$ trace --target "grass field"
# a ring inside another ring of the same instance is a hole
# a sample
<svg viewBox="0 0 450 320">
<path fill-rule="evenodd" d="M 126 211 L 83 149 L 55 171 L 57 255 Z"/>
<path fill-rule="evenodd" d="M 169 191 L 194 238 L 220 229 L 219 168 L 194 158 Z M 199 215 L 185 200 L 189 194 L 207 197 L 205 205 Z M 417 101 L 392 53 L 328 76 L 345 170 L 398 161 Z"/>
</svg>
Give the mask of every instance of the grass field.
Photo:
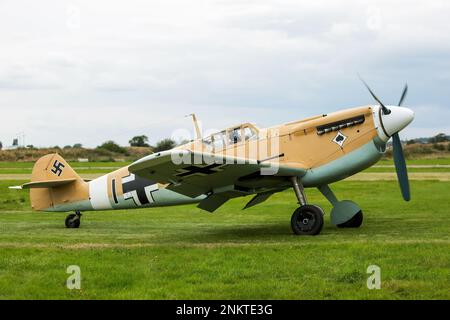
<svg viewBox="0 0 450 320">
<path fill-rule="evenodd" d="M 402 202 L 396 181 L 342 181 L 332 186 L 340 198 L 352 199 L 363 208 L 366 218 L 360 229 L 337 229 L 329 224 L 330 206 L 315 189 L 307 190 L 310 202 L 321 206 L 326 210 L 325 225 L 321 235 L 314 237 L 299 237 L 291 234 L 289 221 L 296 202 L 292 192 L 288 191 L 275 195 L 265 203 L 245 211 L 240 210 L 248 199 L 234 199 L 212 214 L 206 213 L 191 205 L 187 206 L 121 211 L 87 212 L 83 215 L 81 229 L 65 229 L 64 224 L 65 213 L 37 213 L 30 211 L 27 191 L 10 190 L 5 187 L 24 182 L 2 180 L 0 184 L 0 256 L 0 299 L 47 299 L 105 299 L 109 298 L 154 299 L 357 299 L 450 299 L 450 203 L 449 198 L 450 182 L 412 181 L 412 202 Z M 68 290 L 65 284 L 68 275 L 65 269 L 70 265 L 79 265 L 82 277 L 81 290 Z M 381 269 L 381 290 L 369 290 L 366 286 L 368 265 L 378 265 Z M 3 164 L 4 169 L 12 166 Z"/>
<path fill-rule="evenodd" d="M 450 158 L 437 158 L 433 159 L 416 159 L 408 160 L 409 170 L 411 172 L 422 172 L 426 169 L 426 172 L 450 172 Z M 70 162 L 70 164 L 79 174 L 88 174 L 107 173 L 127 165 L 132 162 Z M 0 175 L 5 174 L 31 174 L 34 163 L 32 162 L 0 162 Z M 378 162 L 375 166 L 369 168 L 364 172 L 394 172 L 394 164 L 392 160 L 384 159 Z"/>
<path fill-rule="evenodd" d="M 130 162 L 74 162 L 70 162 L 70 164 L 77 172 L 81 174 L 86 173 L 107 173 L 124 166 L 130 164 Z M 23 173 L 31 174 L 34 162 L 0 162 L 0 174 L 25 174 Z"/>
</svg>

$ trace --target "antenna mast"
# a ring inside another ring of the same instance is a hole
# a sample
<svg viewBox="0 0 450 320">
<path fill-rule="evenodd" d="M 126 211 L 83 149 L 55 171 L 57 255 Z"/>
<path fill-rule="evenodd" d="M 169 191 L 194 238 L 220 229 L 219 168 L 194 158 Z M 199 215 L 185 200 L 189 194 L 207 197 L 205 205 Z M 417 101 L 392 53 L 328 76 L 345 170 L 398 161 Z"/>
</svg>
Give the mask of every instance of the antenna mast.
<svg viewBox="0 0 450 320">
<path fill-rule="evenodd" d="M 202 137 L 198 122 L 196 117 L 194 113 L 187 115 L 187 117 L 190 116 L 192 117 L 193 122 L 196 135 L 196 139 L 201 139 Z"/>
</svg>

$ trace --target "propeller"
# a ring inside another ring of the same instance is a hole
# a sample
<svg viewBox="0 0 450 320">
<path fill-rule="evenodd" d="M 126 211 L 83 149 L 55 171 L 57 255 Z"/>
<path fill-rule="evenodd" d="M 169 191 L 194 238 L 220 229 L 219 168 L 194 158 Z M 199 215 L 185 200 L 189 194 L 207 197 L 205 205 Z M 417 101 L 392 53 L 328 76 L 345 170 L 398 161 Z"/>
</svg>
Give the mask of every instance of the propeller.
<svg viewBox="0 0 450 320">
<path fill-rule="evenodd" d="M 380 105 L 382 109 L 383 113 L 383 114 L 387 115 L 391 113 L 391 112 L 381 101 L 374 93 L 365 81 L 360 77 L 360 79 L 366 87 L 372 96 Z M 402 94 L 402 97 L 401 102 L 402 102 L 404 97 Z"/>
<path fill-rule="evenodd" d="M 393 150 L 394 162 L 399 183 L 403 198 L 406 202 L 410 200 L 410 192 L 409 183 L 406 164 L 402 147 L 400 139 L 398 132 L 397 132 L 392 135 L 393 141 Z M 408 91 L 408 86 L 409 85 L 405 84 L 401 97 L 398 103 L 398 106 L 401 106 L 405 98 Z"/>
<path fill-rule="evenodd" d="M 401 106 L 405 98 L 408 91 L 408 87 L 407 83 L 406 83 L 403 90 L 401 97 L 398 103 L 398 106 Z"/>
<path fill-rule="evenodd" d="M 406 164 L 399 135 L 400 134 L 396 133 L 392 135 L 393 141 L 393 152 L 394 162 L 399 183 L 402 195 L 405 201 L 410 201 L 410 192 L 408 176 Z"/>
<path fill-rule="evenodd" d="M 402 146 L 398 132 L 392 134 L 393 142 L 393 155 L 396 172 L 402 195 L 403 199 L 406 201 L 410 201 L 410 190 L 407 169 L 403 151 Z M 389 115 L 391 112 L 376 96 L 364 80 L 360 77 L 361 80 L 364 84 L 374 99 L 381 105 L 382 111 L 384 115 Z M 406 83 L 401 96 L 397 106 L 401 106 L 405 98 L 408 91 L 408 87 Z"/>
</svg>

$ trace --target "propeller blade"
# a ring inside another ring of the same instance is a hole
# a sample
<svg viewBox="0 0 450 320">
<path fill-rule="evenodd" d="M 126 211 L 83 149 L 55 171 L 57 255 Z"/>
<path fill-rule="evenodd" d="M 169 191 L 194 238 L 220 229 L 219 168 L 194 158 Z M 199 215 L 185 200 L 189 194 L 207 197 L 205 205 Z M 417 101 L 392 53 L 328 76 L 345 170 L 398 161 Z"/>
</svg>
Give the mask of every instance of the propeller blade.
<svg viewBox="0 0 450 320">
<path fill-rule="evenodd" d="M 383 114 L 389 114 L 390 112 L 390 110 L 383 104 L 373 92 L 365 81 L 360 77 L 360 79 L 366 87 L 374 99 L 379 103 L 382 108 Z"/>
<path fill-rule="evenodd" d="M 398 179 L 398 180 L 403 198 L 406 202 L 410 200 L 410 191 L 408 177 L 406 164 L 401 143 L 398 132 L 392 135 L 393 141 L 393 152 L 394 162 Z"/>
<path fill-rule="evenodd" d="M 407 83 L 406 83 L 402 93 L 401 97 L 399 101 L 398 106 L 401 106 L 408 91 L 408 87 Z"/>
</svg>

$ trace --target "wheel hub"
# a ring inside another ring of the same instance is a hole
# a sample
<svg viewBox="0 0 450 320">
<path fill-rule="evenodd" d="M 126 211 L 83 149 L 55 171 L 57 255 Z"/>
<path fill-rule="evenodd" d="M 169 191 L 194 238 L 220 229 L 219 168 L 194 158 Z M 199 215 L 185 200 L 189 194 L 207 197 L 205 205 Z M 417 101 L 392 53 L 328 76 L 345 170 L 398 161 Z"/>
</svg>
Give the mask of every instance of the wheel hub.
<svg viewBox="0 0 450 320">
<path fill-rule="evenodd" d="M 314 215 L 308 212 L 304 212 L 303 214 L 299 215 L 297 222 L 298 225 L 300 229 L 301 229 L 304 231 L 309 231 L 314 226 L 315 222 Z"/>
</svg>

